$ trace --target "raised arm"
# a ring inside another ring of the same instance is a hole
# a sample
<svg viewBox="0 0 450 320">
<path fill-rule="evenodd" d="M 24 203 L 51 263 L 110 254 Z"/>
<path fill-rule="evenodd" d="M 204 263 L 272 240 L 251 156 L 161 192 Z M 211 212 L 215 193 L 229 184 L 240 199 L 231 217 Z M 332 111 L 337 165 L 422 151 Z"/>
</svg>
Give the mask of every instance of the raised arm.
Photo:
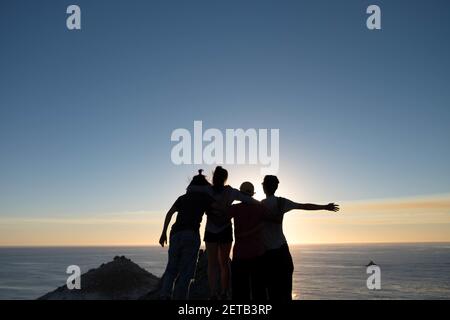
<svg viewBox="0 0 450 320">
<path fill-rule="evenodd" d="M 167 243 L 167 230 L 170 223 L 172 217 L 175 212 L 177 212 L 177 209 L 175 203 L 169 210 L 166 215 L 162 232 L 159 242 L 159 243 L 163 248 L 165 243 L 166 245 Z"/>
</svg>

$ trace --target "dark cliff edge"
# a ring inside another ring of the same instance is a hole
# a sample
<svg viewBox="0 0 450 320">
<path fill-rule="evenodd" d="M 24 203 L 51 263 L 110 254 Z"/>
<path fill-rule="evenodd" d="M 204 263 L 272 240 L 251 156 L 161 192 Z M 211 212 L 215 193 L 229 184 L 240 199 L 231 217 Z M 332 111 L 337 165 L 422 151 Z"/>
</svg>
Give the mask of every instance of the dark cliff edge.
<svg viewBox="0 0 450 320">
<path fill-rule="evenodd" d="M 161 285 L 161 279 L 141 267 L 124 256 L 119 257 L 117 255 L 113 260 L 87 272 L 81 275 L 81 289 L 77 289 L 69 290 L 65 284 L 50 292 L 38 298 L 38 300 L 157 300 L 159 296 L 159 292 Z M 190 286 L 189 299 L 194 300 L 205 300 L 208 298 L 207 263 L 206 255 L 200 250 L 195 278 Z"/>
</svg>

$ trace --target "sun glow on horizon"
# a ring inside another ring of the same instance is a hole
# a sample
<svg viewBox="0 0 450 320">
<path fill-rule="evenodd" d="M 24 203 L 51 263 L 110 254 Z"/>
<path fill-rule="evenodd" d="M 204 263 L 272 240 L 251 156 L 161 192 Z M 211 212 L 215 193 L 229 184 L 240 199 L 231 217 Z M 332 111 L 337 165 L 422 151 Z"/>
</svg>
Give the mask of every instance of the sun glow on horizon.
<svg viewBox="0 0 450 320">
<path fill-rule="evenodd" d="M 284 221 L 284 231 L 290 244 L 337 243 L 424 242 L 450 242 L 450 194 L 407 198 L 341 202 L 341 212 L 335 213 L 320 211 L 315 212 L 293 211 L 286 214 Z M 81 216 L 71 217 L 0 217 L 0 246 L 71 246 L 156 245 L 161 231 L 165 212 L 147 211 L 104 214 L 85 217 Z M 204 217 L 202 224 L 202 232 L 205 221 Z"/>
</svg>

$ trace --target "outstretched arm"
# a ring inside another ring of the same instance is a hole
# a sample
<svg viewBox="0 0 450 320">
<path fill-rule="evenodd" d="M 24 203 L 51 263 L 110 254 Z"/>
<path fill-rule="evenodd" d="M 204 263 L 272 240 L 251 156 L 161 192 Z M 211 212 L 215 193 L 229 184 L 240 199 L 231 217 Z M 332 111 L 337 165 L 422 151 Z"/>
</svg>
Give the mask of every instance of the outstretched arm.
<svg viewBox="0 0 450 320">
<path fill-rule="evenodd" d="M 240 201 L 244 203 L 251 204 L 260 204 L 260 201 L 259 201 L 255 199 L 251 196 L 245 194 L 239 190 L 229 187 L 231 188 L 231 199 L 234 201 Z"/>
<path fill-rule="evenodd" d="M 340 210 L 339 205 L 337 205 L 334 203 L 330 203 L 326 205 L 322 205 L 306 203 L 295 203 L 294 208 L 294 209 L 307 210 L 324 210 L 336 212 Z"/>
<path fill-rule="evenodd" d="M 163 248 L 165 243 L 166 245 L 167 243 L 167 230 L 170 223 L 171 219 L 173 215 L 177 210 L 175 204 L 174 204 L 167 213 L 165 219 L 163 228 L 162 233 L 160 238 L 159 243 Z"/>
</svg>

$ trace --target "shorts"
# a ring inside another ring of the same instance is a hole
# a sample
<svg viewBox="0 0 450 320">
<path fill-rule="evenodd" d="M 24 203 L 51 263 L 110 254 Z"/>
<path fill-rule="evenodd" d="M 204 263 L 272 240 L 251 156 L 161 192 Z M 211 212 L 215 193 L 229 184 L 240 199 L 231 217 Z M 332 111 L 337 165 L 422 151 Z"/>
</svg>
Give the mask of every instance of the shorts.
<svg viewBox="0 0 450 320">
<path fill-rule="evenodd" d="M 218 233 L 213 233 L 206 230 L 205 231 L 204 237 L 204 241 L 210 243 L 229 243 L 233 242 L 233 229 L 231 224 L 226 228 Z"/>
</svg>

